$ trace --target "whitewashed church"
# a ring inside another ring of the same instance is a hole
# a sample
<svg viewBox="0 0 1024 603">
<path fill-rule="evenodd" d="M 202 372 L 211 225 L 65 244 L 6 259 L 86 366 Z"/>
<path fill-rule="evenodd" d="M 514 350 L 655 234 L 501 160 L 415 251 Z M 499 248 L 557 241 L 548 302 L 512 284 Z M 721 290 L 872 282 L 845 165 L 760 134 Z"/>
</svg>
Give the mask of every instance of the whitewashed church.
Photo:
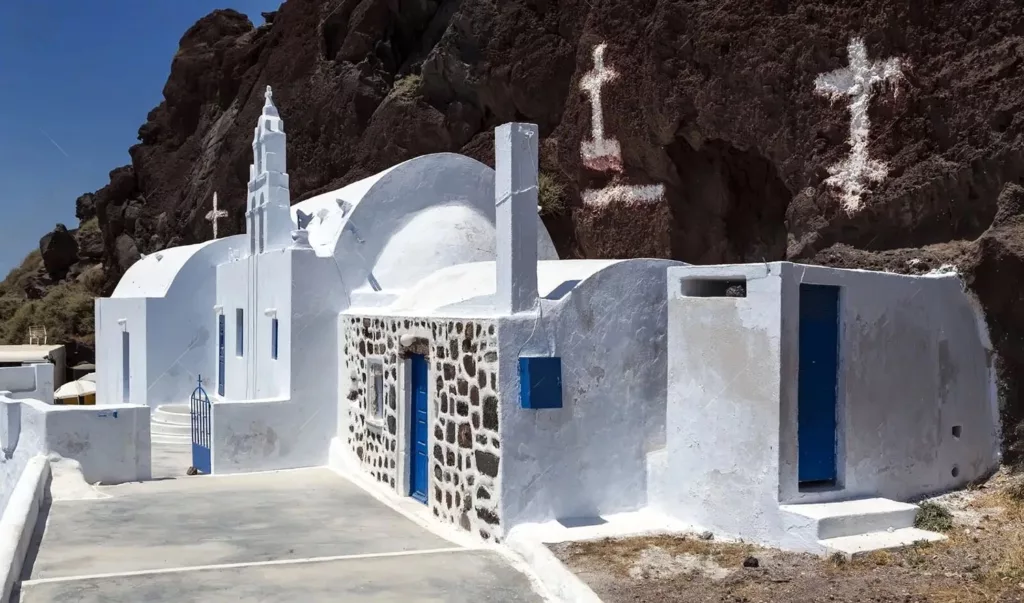
<svg viewBox="0 0 1024 603">
<path fill-rule="evenodd" d="M 325 465 L 370 477 L 383 491 L 423 503 L 429 515 L 491 541 L 502 541 L 513 526 L 648 510 L 698 529 L 797 550 L 817 551 L 863 547 L 863 538 L 921 539 L 912 525 L 916 507 L 902 501 L 967 484 L 998 464 L 998 410 L 991 348 L 983 318 L 954 275 L 914 277 L 777 263 L 698 267 L 667 260 L 560 260 L 538 215 L 537 127 L 511 123 L 496 129 L 496 170 L 455 153 L 422 156 L 350 185 L 290 206 L 284 125 L 268 91 L 254 137 L 245 234 L 147 255 L 126 273 L 111 298 L 97 300 L 97 403 L 188 404 L 200 375 L 209 400 L 210 430 L 195 443 L 210 456 L 203 472 L 218 474 Z M 662 186 L 616 182 L 586 197 L 611 202 L 660 199 Z M 597 127 L 583 154 L 602 148 L 601 164 L 615 171 L 618 145 Z"/>
</svg>

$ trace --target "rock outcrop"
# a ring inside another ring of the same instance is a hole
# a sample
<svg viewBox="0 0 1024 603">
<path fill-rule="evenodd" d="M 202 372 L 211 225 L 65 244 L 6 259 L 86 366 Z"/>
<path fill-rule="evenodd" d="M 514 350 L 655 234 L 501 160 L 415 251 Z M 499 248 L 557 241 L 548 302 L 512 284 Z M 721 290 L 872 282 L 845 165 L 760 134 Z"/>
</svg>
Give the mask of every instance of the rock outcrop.
<svg viewBox="0 0 1024 603">
<path fill-rule="evenodd" d="M 78 260 L 79 245 L 75 237 L 63 224 L 57 224 L 53 231 L 43 236 L 40 241 L 39 247 L 45 269 L 52 279 L 59 280 L 66 276 L 69 270 Z"/>
<path fill-rule="evenodd" d="M 1024 182 L 1024 5 L 1014 0 L 862 1 L 693 2 L 686 0 L 506 0 L 289 0 L 257 27 L 235 10 L 213 11 L 186 32 L 172 63 L 162 103 L 151 111 L 131 152 L 132 164 L 112 171 L 110 185 L 76 202 L 80 220 L 99 219 L 107 291 L 140 253 L 210 238 L 210 225 L 204 218 L 215 190 L 230 216 L 219 224 L 224 235 L 242 232 L 252 129 L 266 85 L 271 85 L 289 131 L 288 165 L 294 201 L 337 187 L 419 154 L 453 150 L 491 163 L 492 127 L 511 120 L 535 122 L 541 132 L 541 170 L 549 191 L 558 191 L 545 220 L 563 257 L 669 257 L 695 263 L 779 260 L 919 272 L 951 265 L 983 306 L 998 356 L 1007 421 L 1014 424 L 1024 412 L 1024 317 L 1016 284 L 1024 273 L 1024 247 L 1018 186 Z M 855 116 L 851 100 L 866 90 L 841 72 L 850 67 L 876 78 Z M 587 157 L 582 144 L 594 141 L 593 91 L 599 90 L 603 137 Z M 859 188 L 859 210 L 848 211 L 842 202 Z M 595 71 L 595 48 L 603 43 L 605 71 Z M 95 241 L 81 245 L 81 255 L 94 259 Z M 863 40 L 863 55 L 850 43 Z"/>
</svg>

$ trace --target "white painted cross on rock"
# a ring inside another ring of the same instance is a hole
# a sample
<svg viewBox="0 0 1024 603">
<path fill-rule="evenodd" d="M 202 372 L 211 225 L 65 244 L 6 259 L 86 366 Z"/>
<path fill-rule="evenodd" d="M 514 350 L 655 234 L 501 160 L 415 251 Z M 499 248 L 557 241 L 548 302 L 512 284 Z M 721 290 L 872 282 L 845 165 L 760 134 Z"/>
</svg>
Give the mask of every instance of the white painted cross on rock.
<svg viewBox="0 0 1024 603">
<path fill-rule="evenodd" d="M 218 209 L 218 199 L 216 191 L 213 196 L 213 209 L 205 215 L 205 219 L 212 223 L 213 239 L 216 240 L 218 236 L 218 219 L 226 217 L 228 215 L 226 211 Z"/>
<path fill-rule="evenodd" d="M 815 82 L 816 91 L 835 101 L 847 97 L 851 97 L 850 108 L 851 118 L 849 143 L 852 149 L 849 157 L 828 168 L 830 175 L 824 182 L 841 190 L 843 207 L 850 213 L 860 209 L 862 195 L 869 183 L 882 181 L 888 173 L 888 166 L 883 162 L 870 159 L 868 149 L 870 123 L 868 111 L 874 85 L 902 78 L 900 59 L 892 58 L 879 62 L 868 61 L 866 46 L 861 38 L 853 38 L 848 47 L 850 66 L 818 76 Z"/>
<path fill-rule="evenodd" d="M 610 170 L 622 171 L 620 144 L 613 138 L 605 138 L 601 92 L 603 85 L 617 78 L 618 72 L 604 65 L 604 54 L 607 47 L 607 43 L 601 43 L 593 49 L 594 68 L 583 77 L 580 86 L 590 97 L 592 112 L 592 139 L 581 143 L 581 152 L 585 164 L 592 169 L 600 171 Z"/>
<path fill-rule="evenodd" d="M 613 69 L 605 65 L 604 58 L 607 43 L 601 43 L 593 49 L 594 68 L 581 79 L 580 86 L 589 96 L 592 110 L 592 140 L 581 140 L 581 155 L 584 165 L 595 171 L 621 173 L 623 169 L 620 143 L 615 139 L 605 137 L 601 91 L 603 86 L 617 78 L 619 74 Z M 588 189 L 583 192 L 584 204 L 597 207 L 607 206 L 615 202 L 640 203 L 652 203 L 661 200 L 664 195 L 664 186 L 660 184 L 648 185 L 637 185 L 625 184 L 614 182 L 600 189 Z"/>
</svg>

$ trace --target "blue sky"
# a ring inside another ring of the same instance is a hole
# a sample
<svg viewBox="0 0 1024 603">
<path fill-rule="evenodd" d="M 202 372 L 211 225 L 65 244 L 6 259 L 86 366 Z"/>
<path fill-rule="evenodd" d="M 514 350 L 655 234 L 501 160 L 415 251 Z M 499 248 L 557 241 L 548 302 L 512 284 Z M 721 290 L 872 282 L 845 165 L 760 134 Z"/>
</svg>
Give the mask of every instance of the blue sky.
<svg viewBox="0 0 1024 603">
<path fill-rule="evenodd" d="M 59 222 L 76 228 L 75 199 L 82 193 L 94 191 L 107 183 L 109 170 L 130 163 L 128 148 L 137 142 L 137 132 L 148 112 L 162 100 L 162 89 L 181 35 L 199 18 L 218 8 L 233 8 L 248 15 L 255 24 L 263 23 L 259 12 L 278 9 L 282 0 L 226 0 L 227 4 L 200 0 L 0 0 L 0 280 L 38 245 L 39 239 Z"/>
</svg>

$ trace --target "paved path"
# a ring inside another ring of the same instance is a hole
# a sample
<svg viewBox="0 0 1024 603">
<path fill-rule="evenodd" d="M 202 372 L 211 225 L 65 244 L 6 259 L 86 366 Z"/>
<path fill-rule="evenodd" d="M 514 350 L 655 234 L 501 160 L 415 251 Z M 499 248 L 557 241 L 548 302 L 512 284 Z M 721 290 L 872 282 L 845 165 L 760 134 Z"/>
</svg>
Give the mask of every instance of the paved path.
<svg viewBox="0 0 1024 603">
<path fill-rule="evenodd" d="M 52 502 L 39 538 L 27 561 L 20 593 L 14 602 L 158 602 L 353 601 L 466 603 L 473 602 L 540 602 L 527 579 L 493 551 L 462 548 L 423 529 L 326 468 L 307 470 L 237 476 L 173 479 L 98 488 L 110 498 Z"/>
</svg>

